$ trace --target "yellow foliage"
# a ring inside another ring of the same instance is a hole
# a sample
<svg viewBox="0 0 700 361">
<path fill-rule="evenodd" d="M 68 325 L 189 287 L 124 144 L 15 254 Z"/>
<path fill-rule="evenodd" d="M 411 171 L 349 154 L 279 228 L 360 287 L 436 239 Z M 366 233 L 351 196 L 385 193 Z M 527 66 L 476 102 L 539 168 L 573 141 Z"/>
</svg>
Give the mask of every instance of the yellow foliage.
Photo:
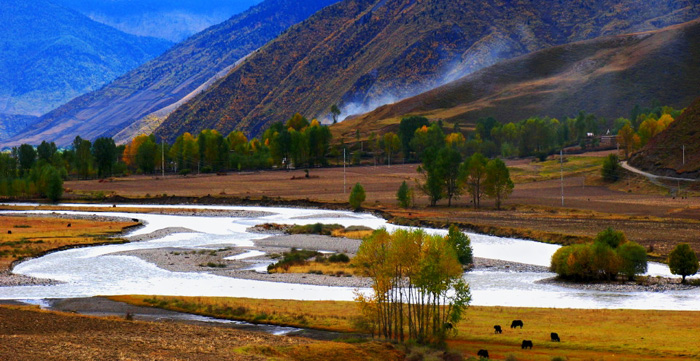
<svg viewBox="0 0 700 361">
<path fill-rule="evenodd" d="M 460 133 L 452 133 L 448 135 L 447 135 L 445 139 L 447 145 L 449 146 L 458 147 L 463 145 L 466 141 L 465 137 Z"/>
<path fill-rule="evenodd" d="M 134 138 L 131 142 L 127 144 L 123 153 L 122 159 L 127 166 L 131 167 L 135 165 L 135 161 L 137 152 L 140 146 L 148 139 L 147 135 L 142 134 Z"/>
</svg>

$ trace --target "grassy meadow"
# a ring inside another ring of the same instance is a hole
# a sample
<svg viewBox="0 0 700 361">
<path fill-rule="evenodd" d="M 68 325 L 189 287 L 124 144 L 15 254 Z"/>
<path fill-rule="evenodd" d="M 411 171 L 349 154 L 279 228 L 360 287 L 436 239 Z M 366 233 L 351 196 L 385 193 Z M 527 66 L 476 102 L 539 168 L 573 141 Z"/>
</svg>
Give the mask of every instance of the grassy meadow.
<svg viewBox="0 0 700 361">
<path fill-rule="evenodd" d="M 700 344 L 697 337 L 700 333 L 700 312 L 633 310 L 594 310 L 496 307 L 475 307 L 468 308 L 463 321 L 456 328 L 456 333 L 449 338 L 448 346 L 466 357 L 475 356 L 479 349 L 487 349 L 492 359 L 549 360 L 557 356 L 570 360 L 696 360 L 700 358 Z M 234 298 L 118 296 L 111 299 L 136 305 L 157 307 L 186 312 L 251 322 L 311 328 L 344 332 L 362 332 L 358 327 L 359 308 L 353 302 L 269 300 Z M 524 329 L 509 329 L 510 322 L 515 319 L 524 320 Z M 520 350 L 521 340 L 533 340 L 533 350 Z M 550 332 L 556 332 L 561 339 L 560 343 L 550 341 Z M 494 334 L 493 327 L 497 324 L 503 327 L 503 334 Z"/>
<path fill-rule="evenodd" d="M 120 239 L 107 237 L 122 232 L 124 228 L 138 224 L 138 222 L 97 221 L 82 219 L 73 219 L 42 217 L 4 216 L 0 217 L 0 270 L 8 269 L 14 261 L 25 258 L 38 256 L 48 251 L 70 246 L 117 242 L 124 242 Z"/>
</svg>

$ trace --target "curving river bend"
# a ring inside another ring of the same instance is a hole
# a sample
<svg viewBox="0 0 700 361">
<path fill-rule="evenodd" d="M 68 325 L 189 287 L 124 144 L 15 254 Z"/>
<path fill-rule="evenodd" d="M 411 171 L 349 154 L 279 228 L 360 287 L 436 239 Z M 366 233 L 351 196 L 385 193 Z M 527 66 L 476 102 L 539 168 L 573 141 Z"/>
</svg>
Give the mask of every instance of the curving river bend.
<svg viewBox="0 0 700 361">
<path fill-rule="evenodd" d="M 223 245 L 242 247 L 253 246 L 253 240 L 269 236 L 245 232 L 248 227 L 263 223 L 338 223 L 346 226 L 362 225 L 374 228 L 385 227 L 390 230 L 398 227 L 372 215 L 340 211 L 273 207 L 195 206 L 188 205 L 187 208 L 237 210 L 265 212 L 255 217 L 213 217 L 124 213 L 116 211 L 98 215 L 132 218 L 143 220 L 146 226 L 128 234 L 132 236 L 149 233 L 169 227 L 184 227 L 200 233 L 179 233 L 148 241 L 66 250 L 21 263 L 14 268 L 15 273 L 36 277 L 54 279 L 65 283 L 48 286 L 0 287 L 0 299 L 33 299 L 89 297 L 99 295 L 147 294 L 152 295 L 221 296 L 279 299 L 320 300 L 353 300 L 355 290 L 351 288 L 305 285 L 237 279 L 203 273 L 167 271 L 136 257 L 114 254 L 123 251 L 169 247 L 192 248 L 217 248 Z M 611 292 L 571 289 L 535 281 L 552 277 L 552 273 L 540 273 L 493 271 L 486 270 L 466 273 L 465 278 L 471 286 L 473 305 L 575 308 L 615 308 L 681 310 L 700 310 L 700 290 L 653 292 Z M 530 241 L 473 234 L 469 234 L 475 256 L 544 266 L 548 266 L 550 258 L 559 246 Z M 671 276 L 667 266 L 650 262 L 649 275 Z M 76 214 L 94 214 L 86 212 L 66 211 L 57 213 Z M 426 231 L 444 234 L 443 230 L 429 229 Z M 51 213 L 39 211 L 28 211 L 20 213 Z M 166 208 L 170 206 L 154 205 L 154 208 Z"/>
</svg>

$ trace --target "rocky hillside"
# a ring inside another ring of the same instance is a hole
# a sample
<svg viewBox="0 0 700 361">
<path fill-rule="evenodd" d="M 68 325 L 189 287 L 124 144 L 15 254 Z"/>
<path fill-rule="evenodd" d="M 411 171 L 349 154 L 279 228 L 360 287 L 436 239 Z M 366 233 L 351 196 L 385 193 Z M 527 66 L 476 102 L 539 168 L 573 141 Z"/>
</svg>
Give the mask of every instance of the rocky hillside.
<svg viewBox="0 0 700 361">
<path fill-rule="evenodd" d="M 69 144 L 77 134 L 84 138 L 93 139 L 103 135 L 113 136 L 122 131 L 118 139 L 127 140 L 141 132 L 150 133 L 149 127 L 155 128 L 160 124 L 157 117 L 165 114 L 185 97 L 194 95 L 203 85 L 217 76 L 222 76 L 239 60 L 274 38 L 290 26 L 306 18 L 319 9 L 336 0 L 311 0 L 300 3 L 292 0 L 267 0 L 245 12 L 195 35 L 174 47 L 159 57 L 133 70 L 100 89 L 77 98 L 45 115 L 35 128 L 0 145 L 9 146 L 25 143 L 39 143 L 43 140 L 55 141 L 59 145 Z M 154 112 L 155 117 L 146 117 Z"/>
<path fill-rule="evenodd" d="M 0 113 L 11 114 L 41 115 L 77 96 L 96 89 L 120 75 L 163 53 L 173 44 L 164 40 L 130 35 L 94 21 L 79 13 L 43 0 L 1 0 L 0 5 L 0 22 L 2 29 L 0 36 Z"/>
<path fill-rule="evenodd" d="M 14 115 L 0 114 L 0 141 L 4 140 L 10 137 L 15 135 L 34 124 L 38 121 L 38 117 L 33 116 L 19 115 Z"/>
<path fill-rule="evenodd" d="M 271 123 L 289 118 L 296 111 L 308 116 L 327 118 L 330 105 L 338 104 L 342 111 L 341 117 L 370 110 L 379 105 L 419 93 L 500 61 L 552 46 L 603 36 L 651 30 L 695 19 L 700 15 L 700 8 L 694 0 L 574 0 L 570 1 L 526 0 L 521 1 L 451 0 L 418 1 L 412 0 L 345 0 L 321 11 L 288 31 L 252 55 L 206 92 L 199 95 L 170 115 L 155 133 L 172 139 L 184 131 L 195 132 L 203 128 L 215 128 L 227 133 L 236 128 L 254 136 Z"/>
<path fill-rule="evenodd" d="M 669 125 L 667 129 L 652 138 L 643 149 L 631 156 L 630 164 L 641 169 L 658 175 L 677 176 L 692 178 L 700 178 L 700 98 L 697 98 L 682 114 L 679 118 Z M 685 146 L 685 165 L 683 161 L 683 146 Z M 700 94 L 699 90 L 696 94 Z"/>
<path fill-rule="evenodd" d="M 601 38 L 550 48 L 500 63 L 428 92 L 379 108 L 374 111 L 337 125 L 336 133 L 351 134 L 359 127 L 369 131 L 395 124 L 405 115 L 423 115 L 433 119 L 445 119 L 466 126 L 473 125 L 479 118 L 491 116 L 502 122 L 517 122 L 531 116 L 548 116 L 560 118 L 576 115 L 581 109 L 609 119 L 628 116 L 635 105 L 650 104 L 654 101 L 680 109 L 688 105 L 700 92 L 700 62 L 696 59 L 700 51 L 700 19 L 656 31 Z"/>
</svg>

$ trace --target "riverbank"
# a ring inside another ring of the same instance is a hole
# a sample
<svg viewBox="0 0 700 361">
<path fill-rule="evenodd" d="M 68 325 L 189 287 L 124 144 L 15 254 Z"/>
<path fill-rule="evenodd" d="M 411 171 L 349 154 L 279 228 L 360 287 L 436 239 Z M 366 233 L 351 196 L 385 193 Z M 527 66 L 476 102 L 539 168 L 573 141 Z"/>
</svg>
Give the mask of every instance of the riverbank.
<svg viewBox="0 0 700 361">
<path fill-rule="evenodd" d="M 682 284 L 680 278 L 653 277 L 649 276 L 637 276 L 634 281 L 590 282 L 586 283 L 563 280 L 557 277 L 549 278 L 534 282 L 540 284 L 551 284 L 572 289 L 581 290 L 612 292 L 655 292 L 678 291 L 683 291 L 697 289 L 699 286 L 691 284 Z"/>
</svg>

